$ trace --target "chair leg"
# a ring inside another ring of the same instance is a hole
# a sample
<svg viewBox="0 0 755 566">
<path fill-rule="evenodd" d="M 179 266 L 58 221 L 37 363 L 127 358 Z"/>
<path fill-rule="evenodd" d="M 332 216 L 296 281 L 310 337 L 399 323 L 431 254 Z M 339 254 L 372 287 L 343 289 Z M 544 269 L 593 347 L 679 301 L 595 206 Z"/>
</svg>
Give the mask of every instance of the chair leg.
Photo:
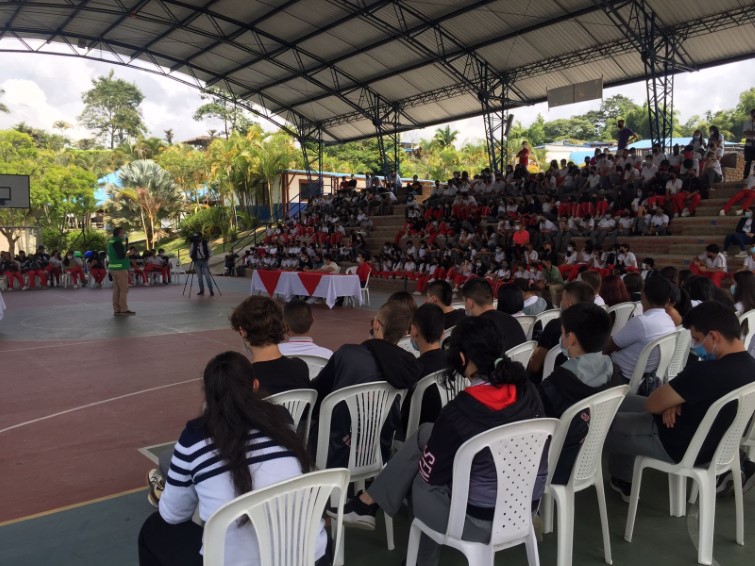
<svg viewBox="0 0 755 566">
<path fill-rule="evenodd" d="M 697 483 L 693 480 L 692 486 L 690 490 L 690 496 L 688 502 L 689 504 L 693 504 L 697 501 L 698 493 L 698 488 Z"/>
<path fill-rule="evenodd" d="M 384 513 L 384 519 L 385 523 L 387 544 L 387 548 L 391 551 L 395 549 L 394 538 L 394 533 L 393 522 L 392 517 Z"/>
<path fill-rule="evenodd" d="M 605 492 L 602 476 L 602 474 L 600 474 L 595 484 L 601 522 L 604 550 L 604 559 L 607 564 L 612 564 L 612 557 L 609 526 L 606 503 Z"/>
<path fill-rule="evenodd" d="M 712 476 L 712 481 L 707 481 L 700 478 L 699 479 L 699 530 L 698 563 L 708 565 L 712 564 L 713 544 L 715 517 L 715 476 Z"/>
<path fill-rule="evenodd" d="M 416 566 L 417 559 L 421 534 L 421 530 L 412 523 L 410 531 L 407 548 L 406 566 Z"/>
<path fill-rule="evenodd" d="M 634 523 L 636 518 L 636 515 L 640 492 L 643 467 L 642 467 L 640 458 L 635 458 L 632 486 L 624 537 L 627 542 L 631 542 L 633 534 Z"/>
<path fill-rule="evenodd" d="M 574 494 L 572 490 L 568 488 L 564 488 L 554 492 L 554 499 L 556 499 L 556 508 L 558 529 L 557 534 L 557 566 L 571 566 L 572 562 L 573 552 L 574 514 Z"/>
<path fill-rule="evenodd" d="M 670 506 L 670 515 L 674 517 L 682 517 L 686 515 L 686 487 L 687 481 L 686 477 L 675 474 L 668 474 Z"/>
<path fill-rule="evenodd" d="M 529 566 L 539 566 L 539 555 L 536 536 L 534 529 L 534 527 L 531 527 L 529 536 L 527 538 L 525 544 L 526 552 Z M 490 552 L 491 557 L 490 566 L 493 566 L 494 557 L 494 553 Z M 561 524 L 559 521 L 559 534 L 561 531 Z"/>
<path fill-rule="evenodd" d="M 541 509 L 542 509 L 543 529 L 543 533 L 546 534 L 553 532 L 553 506 L 554 504 L 553 497 L 550 493 L 546 493 L 543 499 Z"/>
<path fill-rule="evenodd" d="M 734 484 L 735 505 L 736 523 L 736 542 L 741 545 L 744 545 L 744 528 L 743 505 L 743 495 L 741 469 L 738 461 L 734 461 L 732 467 L 732 477 Z"/>
</svg>

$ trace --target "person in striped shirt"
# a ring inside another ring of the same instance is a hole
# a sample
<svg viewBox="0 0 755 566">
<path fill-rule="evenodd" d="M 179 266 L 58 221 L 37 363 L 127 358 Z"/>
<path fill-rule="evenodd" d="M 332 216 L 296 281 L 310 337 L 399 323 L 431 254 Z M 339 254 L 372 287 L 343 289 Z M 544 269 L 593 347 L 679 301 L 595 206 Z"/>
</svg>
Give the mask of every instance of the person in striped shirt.
<svg viewBox="0 0 755 566">
<path fill-rule="evenodd" d="M 258 393 L 259 383 L 255 378 L 251 362 L 242 353 L 225 352 L 212 359 L 205 368 L 203 381 L 206 405 L 201 416 L 187 423 L 175 447 L 167 479 L 159 501 L 159 510 L 146 520 L 139 535 L 138 545 L 140 566 L 201 566 L 203 528 L 191 521 L 196 509 L 204 523 L 223 505 L 243 494 L 298 476 L 311 470 L 310 456 L 293 428 L 290 416 L 283 407 L 267 402 Z M 256 566 L 261 563 L 255 532 L 248 522 L 241 521 L 229 528 L 226 538 L 225 566 Z M 316 566 L 331 564 L 323 522 L 316 546 Z"/>
</svg>

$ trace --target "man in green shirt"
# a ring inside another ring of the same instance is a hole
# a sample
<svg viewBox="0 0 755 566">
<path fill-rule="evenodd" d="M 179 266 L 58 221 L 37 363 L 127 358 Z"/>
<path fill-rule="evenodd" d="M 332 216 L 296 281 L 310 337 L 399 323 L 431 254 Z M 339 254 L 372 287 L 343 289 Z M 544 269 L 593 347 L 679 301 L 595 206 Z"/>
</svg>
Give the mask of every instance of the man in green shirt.
<svg viewBox="0 0 755 566">
<path fill-rule="evenodd" d="M 112 278 L 113 286 L 113 302 L 114 316 L 132 316 L 136 314 L 129 309 L 127 302 L 128 288 L 129 283 L 128 278 L 128 272 L 130 265 L 130 261 L 126 253 L 126 248 L 124 244 L 124 229 L 120 227 L 113 228 L 113 238 L 110 239 L 107 246 L 107 252 L 109 264 L 109 271 Z"/>
<path fill-rule="evenodd" d="M 552 303 L 554 307 L 558 306 L 561 293 L 563 293 L 564 287 L 564 282 L 560 272 L 557 267 L 553 265 L 551 256 L 546 255 L 541 258 L 542 268 L 542 274 L 543 278 L 538 282 L 539 289 L 547 289 L 550 293 Z"/>
</svg>

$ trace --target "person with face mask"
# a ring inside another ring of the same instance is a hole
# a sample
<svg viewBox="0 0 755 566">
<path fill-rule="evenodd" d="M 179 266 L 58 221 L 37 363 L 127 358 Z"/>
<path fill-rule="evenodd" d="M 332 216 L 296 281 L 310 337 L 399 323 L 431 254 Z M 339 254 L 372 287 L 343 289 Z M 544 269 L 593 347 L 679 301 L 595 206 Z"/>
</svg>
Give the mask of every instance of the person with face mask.
<svg viewBox="0 0 755 566">
<path fill-rule="evenodd" d="M 615 373 L 610 357 L 603 354 L 602 350 L 609 339 L 612 324 L 608 313 L 599 306 L 587 303 L 573 305 L 562 312 L 560 320 L 561 330 L 560 343 L 562 351 L 567 360 L 553 371 L 549 377 L 537 386 L 548 417 L 559 418 L 571 405 L 608 388 L 621 385 L 621 381 Z M 557 484 L 566 484 L 589 428 L 590 415 L 587 411 L 575 417 L 569 429 L 552 481 Z"/>
<path fill-rule="evenodd" d="M 604 446 L 609 455 L 612 488 L 619 493 L 624 501 L 629 501 L 635 456 L 642 455 L 673 463 L 681 461 L 708 408 L 717 400 L 728 393 L 755 380 L 755 360 L 746 352 L 742 341 L 740 324 L 734 312 L 720 303 L 710 301 L 693 308 L 684 320 L 684 325 L 692 334 L 693 352 L 705 361 L 690 364 L 670 382 L 661 386 L 646 398 L 630 394 L 622 404 L 613 422 Z M 698 461 L 707 462 L 711 459 L 731 420 L 717 419 L 698 457 Z M 746 473 L 743 478 L 746 487 L 750 488 L 755 476 Z"/>
<path fill-rule="evenodd" d="M 744 260 L 743 266 L 743 270 L 746 271 L 755 272 L 755 244 L 749 248 L 749 254 Z"/>
<path fill-rule="evenodd" d="M 690 263 L 690 269 L 693 274 L 707 277 L 712 280 L 717 287 L 720 287 L 721 282 L 727 275 L 727 260 L 717 244 L 712 243 L 706 246 L 704 254 L 694 258 Z"/>
<path fill-rule="evenodd" d="M 402 507 L 405 498 L 410 497 L 414 516 L 436 531 L 445 532 L 450 510 L 454 461 L 459 448 L 468 440 L 481 433 L 501 425 L 541 417 L 543 413 L 542 404 L 535 388 L 527 379 L 523 366 L 507 358 L 501 347 L 503 338 L 492 321 L 479 317 L 463 320 L 453 331 L 450 339 L 449 366 L 445 379 L 450 381 L 460 379 L 470 380 L 470 384 L 442 409 L 435 424 L 425 423 L 407 440 L 365 492 L 361 492 L 346 504 L 344 511 L 344 524 L 370 530 L 375 529 L 375 515 L 380 508 L 389 516 L 395 516 Z M 465 540 L 487 542 L 490 538 L 497 486 L 495 466 L 490 455 L 480 454 L 472 467 L 464 530 Z M 428 566 L 438 564 L 440 546 L 423 534 L 420 538 L 417 563 Z M 532 496 L 533 504 L 542 497 L 547 476 L 547 462 L 542 458 Z"/>
<path fill-rule="evenodd" d="M 744 214 L 737 224 L 734 233 L 727 234 L 724 240 L 723 250 L 723 254 L 726 255 L 728 248 L 733 244 L 739 246 L 740 250 L 736 257 L 741 258 L 745 258 L 749 255 L 746 250 L 755 240 L 755 228 L 753 225 L 752 210 L 748 209 Z M 755 196 L 755 189 L 752 194 Z"/>
<path fill-rule="evenodd" d="M 751 171 L 745 180 L 747 185 L 742 189 L 738 190 L 726 203 L 719 213 L 720 216 L 726 216 L 736 203 L 742 201 L 742 205 L 741 210 L 737 211 L 737 215 L 741 215 L 746 214 L 749 210 L 751 205 L 755 200 L 755 171 Z"/>
</svg>

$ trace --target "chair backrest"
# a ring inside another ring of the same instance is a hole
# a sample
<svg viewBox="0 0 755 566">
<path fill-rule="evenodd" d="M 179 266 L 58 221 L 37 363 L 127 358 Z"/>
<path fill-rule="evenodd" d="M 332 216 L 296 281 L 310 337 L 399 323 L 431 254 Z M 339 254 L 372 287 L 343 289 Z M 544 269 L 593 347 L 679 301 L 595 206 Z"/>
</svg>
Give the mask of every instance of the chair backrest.
<svg viewBox="0 0 755 566">
<path fill-rule="evenodd" d="M 691 341 L 691 333 L 689 330 L 682 327 L 677 327 L 677 339 L 675 347 L 667 372 L 667 380 L 670 381 L 685 367 L 690 351 Z"/>
<path fill-rule="evenodd" d="M 544 380 L 550 376 L 553 372 L 555 368 L 556 359 L 561 352 L 560 344 L 557 344 L 549 350 L 546 355 L 544 360 L 543 367 L 542 379 Z"/>
<path fill-rule="evenodd" d="M 739 315 L 739 320 L 741 325 L 744 326 L 744 323 L 747 322 L 747 332 L 743 334 L 744 348 L 748 349 L 751 341 L 755 333 L 755 310 L 751 310 Z"/>
<path fill-rule="evenodd" d="M 639 316 L 643 314 L 644 312 L 644 308 L 641 301 L 636 301 L 635 303 L 634 301 L 635 308 L 633 314 L 633 316 Z"/>
<path fill-rule="evenodd" d="M 515 318 L 522 328 L 527 339 L 531 340 L 535 322 L 537 317 L 533 315 L 523 315 L 515 317 Z"/>
<path fill-rule="evenodd" d="M 350 386 L 334 391 L 322 401 L 318 426 L 318 442 L 316 456 L 316 464 L 319 469 L 324 469 L 327 464 L 332 415 L 335 406 L 343 402 L 347 406 L 351 422 L 351 437 L 348 466 L 351 473 L 357 480 L 360 476 L 369 477 L 380 471 L 383 465 L 380 444 L 380 434 L 396 398 L 405 396 L 405 390 L 398 390 L 385 382 L 371 382 L 364 384 Z"/>
<path fill-rule="evenodd" d="M 588 397 L 574 404 L 565 411 L 559 420 L 559 424 L 550 446 L 549 459 L 549 483 L 554 472 L 570 427 L 574 417 L 589 410 L 589 426 L 587 434 L 582 443 L 569 480 L 569 485 L 579 488 L 581 484 L 590 484 L 592 479 L 602 462 L 602 455 L 604 442 L 618 408 L 629 391 L 629 385 L 624 385 L 605 390 Z"/>
<path fill-rule="evenodd" d="M 300 422 L 305 411 L 309 406 L 304 432 L 305 445 L 309 435 L 311 420 L 311 409 L 315 404 L 317 397 L 317 391 L 313 389 L 295 389 L 268 396 L 265 400 L 282 406 L 286 408 L 292 417 L 294 428 L 298 430 Z"/>
<path fill-rule="evenodd" d="M 372 270 L 371 268 L 368 272 L 363 289 L 364 290 L 368 289 L 370 277 L 371 275 Z"/>
<path fill-rule="evenodd" d="M 465 309 L 465 303 L 462 301 L 453 301 L 450 306 L 454 309 L 466 310 Z"/>
<path fill-rule="evenodd" d="M 356 274 L 357 270 L 357 267 L 355 266 L 351 266 L 346 269 L 345 274 L 352 275 Z"/>
<path fill-rule="evenodd" d="M 721 439 L 715 452 L 710 464 L 719 467 L 727 466 L 739 457 L 739 446 L 748 423 L 755 412 L 755 382 L 749 384 L 734 390 L 717 400 L 710 406 L 693 437 L 686 452 L 680 464 L 686 467 L 694 466 L 704 442 L 708 437 L 712 426 L 716 418 L 725 405 L 733 401 L 737 401 L 737 411 L 733 421 Z"/>
<path fill-rule="evenodd" d="M 645 373 L 648 360 L 654 349 L 658 348 L 660 353 L 659 364 L 654 374 L 661 380 L 665 380 L 670 363 L 676 347 L 677 337 L 677 331 L 668 334 L 655 339 L 648 343 L 639 354 L 633 373 L 630 380 L 630 393 L 636 393 L 642 381 L 643 376 Z"/>
<path fill-rule="evenodd" d="M 412 354 L 416 357 L 420 357 L 420 352 L 416 349 L 414 347 L 411 342 L 411 337 L 407 335 L 403 337 L 399 340 L 397 344 L 399 347 Z"/>
<path fill-rule="evenodd" d="M 349 471 L 345 469 L 331 469 L 305 474 L 240 496 L 218 509 L 209 519 L 204 528 L 204 557 L 203 562 L 205 566 L 217 566 L 225 563 L 226 532 L 231 528 L 237 528 L 236 523 L 239 518 L 247 516 L 256 534 L 261 566 L 314 566 L 317 541 L 321 528 L 321 519 L 334 491 L 338 492 L 338 515 L 335 540 L 337 549 L 342 533 L 342 514 L 345 497 L 349 482 Z"/>
<path fill-rule="evenodd" d="M 466 378 L 457 374 L 455 380 L 446 386 L 444 379 L 445 370 L 441 370 L 425 376 L 418 381 L 412 394 L 406 430 L 406 438 L 418 429 L 421 413 L 422 404 L 424 396 L 427 390 L 434 386 L 438 391 L 440 396 L 442 408 L 458 395 L 458 393 L 468 386 L 469 382 Z"/>
<path fill-rule="evenodd" d="M 449 328 L 444 330 L 441 336 L 440 343 L 441 344 L 441 348 L 445 349 L 446 347 L 445 345 L 447 340 L 449 339 L 452 333 L 455 326 L 453 326 Z"/>
<path fill-rule="evenodd" d="M 539 313 L 541 314 L 536 315 L 535 327 L 539 321 L 542 330 L 548 324 L 552 320 L 559 318 L 561 314 L 560 309 L 550 309 Z"/>
<path fill-rule="evenodd" d="M 532 516 L 531 503 L 537 475 L 548 438 L 552 436 L 558 425 L 558 419 L 531 419 L 500 426 L 479 434 L 462 444 L 454 458 L 453 467 L 453 487 L 446 536 L 461 540 L 466 516 L 466 511 L 472 463 L 476 455 L 484 449 L 489 449 L 496 468 L 497 490 L 490 543 L 494 549 L 506 547 L 509 543 L 523 539 L 532 532 Z"/>
<path fill-rule="evenodd" d="M 611 332 L 611 335 L 613 335 L 624 327 L 634 312 L 636 307 L 635 303 L 631 302 L 624 302 L 606 308 L 608 313 L 614 313 L 614 320 Z"/>
<path fill-rule="evenodd" d="M 323 357 L 311 355 L 293 355 L 290 357 L 298 358 L 304 361 L 307 365 L 309 372 L 309 376 L 310 380 L 314 379 L 319 373 L 321 369 L 326 366 L 329 360 Z"/>
<path fill-rule="evenodd" d="M 510 358 L 514 361 L 520 362 L 526 368 L 534 350 L 537 346 L 537 342 L 533 341 L 528 341 L 512 348 L 505 352 L 506 356 Z"/>
</svg>

